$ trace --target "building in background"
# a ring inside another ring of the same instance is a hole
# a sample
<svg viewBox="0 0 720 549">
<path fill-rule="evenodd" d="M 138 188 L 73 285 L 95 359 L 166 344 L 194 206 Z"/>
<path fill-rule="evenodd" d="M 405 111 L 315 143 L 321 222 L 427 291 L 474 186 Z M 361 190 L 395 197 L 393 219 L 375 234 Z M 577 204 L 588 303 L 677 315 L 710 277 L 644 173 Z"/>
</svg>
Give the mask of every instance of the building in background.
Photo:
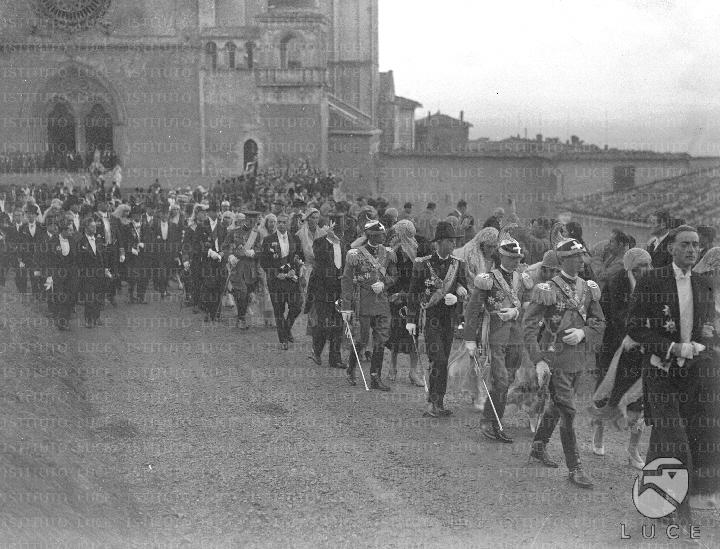
<svg viewBox="0 0 720 549">
<path fill-rule="evenodd" d="M 428 113 L 426 117 L 416 121 L 416 150 L 429 153 L 449 153 L 466 151 L 469 138 L 469 130 L 472 125 L 464 120 L 464 114 L 461 110 L 459 119 L 438 112 L 434 114 Z"/>
</svg>

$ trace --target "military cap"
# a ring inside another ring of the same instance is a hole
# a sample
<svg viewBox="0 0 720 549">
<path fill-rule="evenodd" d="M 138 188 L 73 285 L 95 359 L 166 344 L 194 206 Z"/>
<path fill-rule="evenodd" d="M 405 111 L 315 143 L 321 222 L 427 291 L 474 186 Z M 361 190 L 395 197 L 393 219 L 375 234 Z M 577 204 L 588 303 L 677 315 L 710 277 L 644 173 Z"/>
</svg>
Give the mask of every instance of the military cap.
<svg viewBox="0 0 720 549">
<path fill-rule="evenodd" d="M 587 253 L 587 251 L 581 242 L 571 238 L 560 241 L 556 246 L 555 250 L 559 259 Z"/>
<path fill-rule="evenodd" d="M 505 256 L 509 257 L 518 258 L 523 257 L 522 251 L 519 242 L 512 238 L 506 238 L 501 241 L 499 245 L 498 250 L 499 254 Z"/>
<path fill-rule="evenodd" d="M 385 229 L 384 225 L 379 221 L 375 220 L 369 220 L 364 226 L 364 231 L 369 234 L 385 233 Z"/>
<path fill-rule="evenodd" d="M 456 239 L 455 231 L 451 223 L 444 221 L 439 221 L 436 227 L 435 234 L 432 242 L 435 242 L 446 239 Z"/>
</svg>

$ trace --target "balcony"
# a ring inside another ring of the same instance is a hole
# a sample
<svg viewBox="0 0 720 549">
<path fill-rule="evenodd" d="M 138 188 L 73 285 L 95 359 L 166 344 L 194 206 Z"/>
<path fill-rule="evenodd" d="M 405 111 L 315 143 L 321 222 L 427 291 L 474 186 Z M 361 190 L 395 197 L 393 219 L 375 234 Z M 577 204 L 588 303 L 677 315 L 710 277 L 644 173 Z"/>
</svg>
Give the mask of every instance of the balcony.
<svg viewBox="0 0 720 549">
<path fill-rule="evenodd" d="M 255 69 L 256 85 L 260 87 L 321 87 L 325 85 L 327 81 L 327 73 L 326 69 L 312 68 L 292 68 L 288 69 Z"/>
</svg>

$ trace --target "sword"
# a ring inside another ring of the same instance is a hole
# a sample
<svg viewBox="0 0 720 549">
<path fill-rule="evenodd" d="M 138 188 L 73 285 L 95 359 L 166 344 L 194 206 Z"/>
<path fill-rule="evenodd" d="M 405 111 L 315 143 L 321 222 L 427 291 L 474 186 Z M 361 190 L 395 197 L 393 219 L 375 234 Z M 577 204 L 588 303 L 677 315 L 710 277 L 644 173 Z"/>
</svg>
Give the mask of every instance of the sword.
<svg viewBox="0 0 720 549">
<path fill-rule="evenodd" d="M 498 423 L 498 426 L 501 431 L 503 430 L 502 424 L 499 417 L 497 412 L 493 401 L 491 395 L 484 379 L 484 373 L 478 362 L 477 358 L 473 353 L 473 359 L 478 370 L 478 372 L 482 372 L 481 380 L 484 387 L 487 395 L 490 402 L 496 419 Z"/>
<path fill-rule="evenodd" d="M 415 336 L 411 334 L 412 344 L 417 357 L 418 363 L 420 366 L 420 354 L 417 345 Z M 408 311 L 407 306 L 402 306 L 399 311 L 399 316 L 404 319 L 407 320 Z M 426 377 L 426 369 L 421 368 L 423 375 L 423 379 L 425 392 L 428 393 L 429 391 L 428 383 Z"/>
<path fill-rule="evenodd" d="M 342 314 L 340 308 L 340 304 L 337 300 L 335 303 L 336 311 L 341 314 L 346 327 L 346 333 L 350 340 L 354 353 L 356 357 L 357 365 L 360 370 L 363 381 L 366 391 L 370 390 L 367 384 L 356 347 L 354 341 L 352 334 L 352 330 L 349 323 Z"/>
<path fill-rule="evenodd" d="M 549 377 L 548 381 L 544 382 L 542 386 L 538 389 L 541 395 L 541 399 L 537 408 L 538 416 L 536 424 L 532 432 L 535 433 L 538 431 L 543 416 L 549 390 L 548 389 Z"/>
</svg>

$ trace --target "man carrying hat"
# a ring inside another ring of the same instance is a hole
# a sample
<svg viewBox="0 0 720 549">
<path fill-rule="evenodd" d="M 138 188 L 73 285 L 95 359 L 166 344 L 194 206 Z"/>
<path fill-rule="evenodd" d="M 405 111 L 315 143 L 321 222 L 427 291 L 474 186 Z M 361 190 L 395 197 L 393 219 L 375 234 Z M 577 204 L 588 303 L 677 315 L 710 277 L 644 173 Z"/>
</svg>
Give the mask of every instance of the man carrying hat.
<svg viewBox="0 0 720 549">
<path fill-rule="evenodd" d="M 541 386 L 549 379 L 550 404 L 546 407 L 532 444 L 531 456 L 550 468 L 559 466 L 547 454 L 546 447 L 559 420 L 560 436 L 571 482 L 582 488 L 592 488 L 593 482 L 582 470 L 573 421 L 576 413 L 575 396 L 588 355 L 593 355 L 600 347 L 605 326 L 605 320 L 600 304 L 600 289 L 594 281 L 581 279 L 578 275 L 584 264 L 585 247 L 574 238 L 559 241 L 555 248 L 561 269 L 560 273 L 546 282 L 537 284 L 533 290 L 531 300 L 524 319 L 524 339 L 530 358 L 536 366 L 538 381 Z"/>
<path fill-rule="evenodd" d="M 431 365 L 429 380 L 428 406 L 424 416 L 429 417 L 449 416 L 452 412 L 444 407 L 444 397 L 447 385 L 448 363 L 456 322 L 457 301 L 467 296 L 467 287 L 464 261 L 450 254 L 455 247 L 456 234 L 451 224 L 443 221 L 437 224 L 433 241 L 437 250 L 431 255 L 416 259 L 412 277 L 408 302 L 408 312 L 406 328 L 412 336 L 416 336 L 423 328 L 428 355 Z"/>
<path fill-rule="evenodd" d="M 385 227 L 378 221 L 367 221 L 364 230 L 368 241 L 357 248 L 348 251 L 341 283 L 342 304 L 341 309 L 344 321 L 349 323 L 354 315 L 360 327 L 360 334 L 355 340 L 356 349 L 351 351 L 347 371 L 347 378 L 350 385 L 356 385 L 355 370 L 357 363 L 357 355 L 363 356 L 372 330 L 373 346 L 370 374 L 371 388 L 383 391 L 391 390 L 380 381 L 384 356 L 384 345 L 388 338 L 391 318 L 389 302 L 386 289 L 394 283 L 396 276 L 396 258 L 394 252 L 383 245 L 386 236 Z"/>
<path fill-rule="evenodd" d="M 478 275 L 475 279 L 473 292 L 465 314 L 465 328 L 464 333 L 466 349 L 473 357 L 477 351 L 477 340 L 479 336 L 489 351 L 492 388 L 490 394 L 491 400 L 485 401 L 483 435 L 490 439 L 506 443 L 514 442 L 499 425 L 498 419 L 502 420 L 506 404 L 508 389 L 521 362 L 522 329 L 521 316 L 521 306 L 525 301 L 533 287 L 533 281 L 527 273 L 518 273 L 517 269 L 523 255 L 520 244 L 510 237 L 501 241 L 499 245 L 500 267 Z"/>
<path fill-rule="evenodd" d="M 129 303 L 147 304 L 145 298 L 149 280 L 151 255 L 146 247 L 149 228 L 142 220 L 143 215 L 143 208 L 136 204 L 130 211 L 131 223 L 125 225 L 120 243 L 121 252 L 118 261 L 125 264 L 127 269 Z"/>
</svg>

